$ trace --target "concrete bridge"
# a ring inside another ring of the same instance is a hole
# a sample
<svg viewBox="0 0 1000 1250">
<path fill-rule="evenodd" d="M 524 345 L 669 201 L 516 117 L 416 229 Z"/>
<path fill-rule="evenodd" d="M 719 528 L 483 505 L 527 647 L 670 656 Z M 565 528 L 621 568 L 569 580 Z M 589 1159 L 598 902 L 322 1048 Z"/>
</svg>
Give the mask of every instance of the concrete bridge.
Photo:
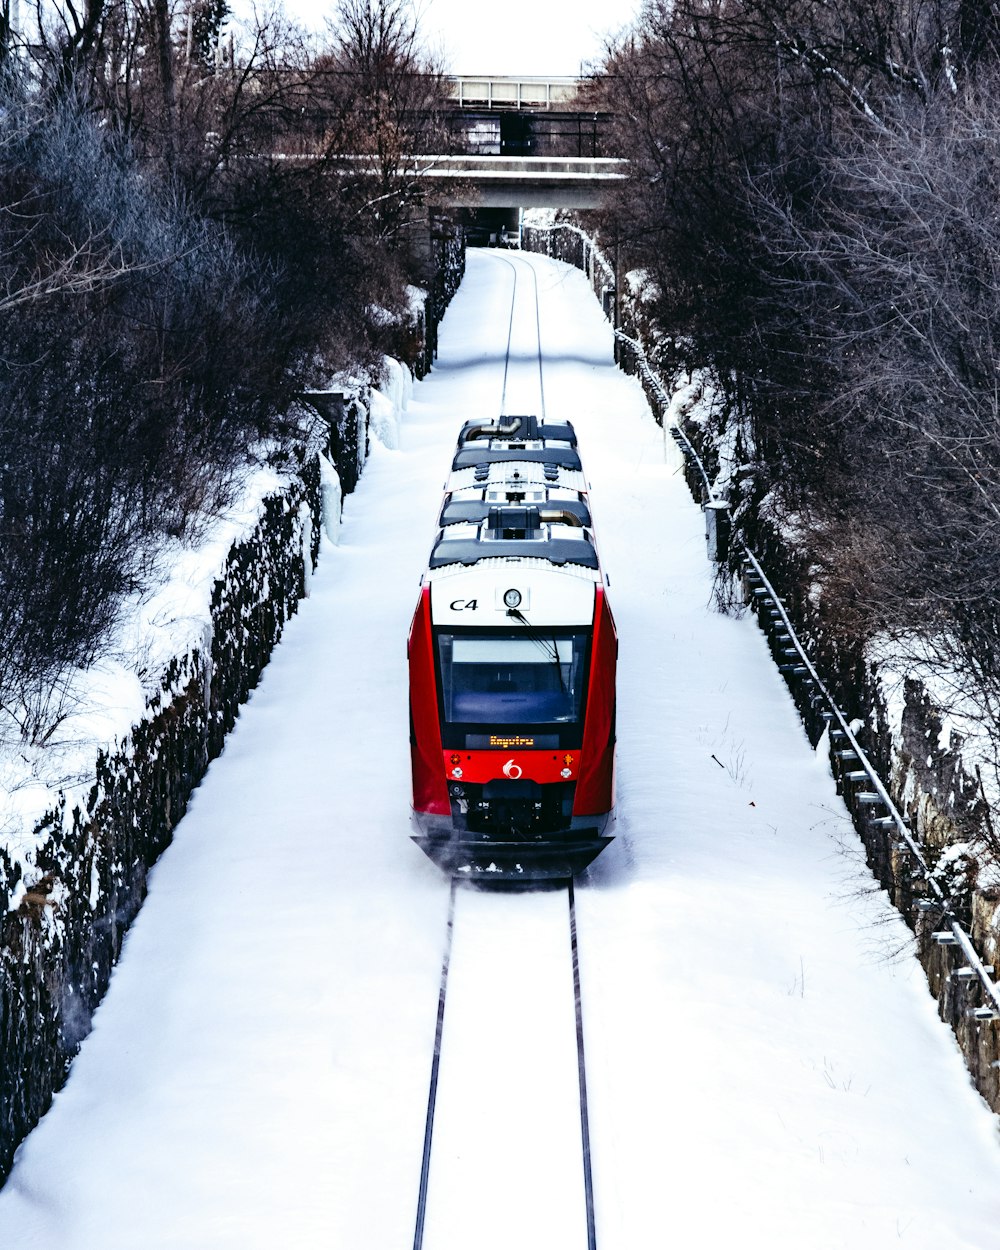
<svg viewBox="0 0 1000 1250">
<path fill-rule="evenodd" d="M 492 156 L 429 156 L 412 159 L 403 172 L 405 178 L 416 178 L 427 187 L 427 201 L 445 207 L 505 208 L 528 207 L 549 207 L 573 209 L 592 209 L 599 206 L 603 194 L 626 178 L 627 162 L 619 159 L 566 157 L 553 158 Z"/>
<path fill-rule="evenodd" d="M 445 107 L 450 132 L 449 153 L 405 156 L 397 172 L 404 181 L 421 185 L 427 205 L 475 210 L 506 210 L 505 224 L 512 226 L 519 208 L 536 207 L 586 210 L 598 207 L 605 193 L 626 178 L 627 164 L 604 150 L 610 137 L 611 114 L 588 111 L 580 107 L 581 78 L 477 78 L 467 75 L 446 80 L 451 108 Z M 299 151 L 275 149 L 285 161 L 310 161 L 310 136 L 322 137 L 324 116 L 320 110 L 297 119 L 295 135 Z M 342 157 L 351 166 L 378 172 L 369 156 Z"/>
</svg>

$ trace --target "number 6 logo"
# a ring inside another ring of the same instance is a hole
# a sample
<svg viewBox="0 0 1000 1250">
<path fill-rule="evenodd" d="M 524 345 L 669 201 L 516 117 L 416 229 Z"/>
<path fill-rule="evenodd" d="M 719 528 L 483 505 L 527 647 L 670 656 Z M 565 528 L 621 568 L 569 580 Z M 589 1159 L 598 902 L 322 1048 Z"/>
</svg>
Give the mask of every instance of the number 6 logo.
<svg viewBox="0 0 1000 1250">
<path fill-rule="evenodd" d="M 522 769 L 515 762 L 512 757 L 503 767 L 503 774 L 509 778 L 516 779 L 522 777 Z"/>
</svg>

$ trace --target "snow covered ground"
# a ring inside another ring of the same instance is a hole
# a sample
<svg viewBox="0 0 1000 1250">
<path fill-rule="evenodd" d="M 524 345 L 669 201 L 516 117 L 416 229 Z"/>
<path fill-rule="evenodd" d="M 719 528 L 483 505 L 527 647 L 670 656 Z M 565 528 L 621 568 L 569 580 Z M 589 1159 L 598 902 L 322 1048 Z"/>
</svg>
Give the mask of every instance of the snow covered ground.
<svg viewBox="0 0 1000 1250">
<path fill-rule="evenodd" d="M 621 640 L 618 838 L 577 889 L 599 1250 L 661 1250 L 662 1246 L 987 1250 L 1000 1244 L 1000 1157 L 996 1121 L 978 1098 L 908 949 L 907 932 L 872 882 L 824 764 L 811 750 L 754 624 L 714 613 L 700 517 L 635 384 L 612 366 L 610 334 L 581 274 L 534 256 L 513 261 L 539 273 L 547 414 L 577 423 Z M 409 840 L 405 638 L 453 440 L 462 419 L 496 415 L 509 311 L 510 264 L 495 254 L 475 253 L 443 326 L 438 366 L 416 389 L 395 450 L 377 447 L 359 490 L 348 499 L 340 546 L 327 545 L 306 602 L 152 876 L 150 894 L 67 1085 L 23 1148 L 0 1201 L 2 1250 L 397 1250 L 412 1243 L 449 886 Z M 431 1187 L 435 1250 L 582 1250 L 579 1221 L 554 1234 L 543 1186 L 518 1186 L 525 1144 L 548 1139 L 551 1100 L 532 1097 L 516 1075 L 533 1042 L 528 1035 L 510 1069 L 480 1046 L 453 1048 L 446 1103 L 508 1108 L 489 1150 L 479 1228 L 462 1196 Z M 497 902 L 483 946 L 492 962 L 478 983 L 485 1003 L 494 983 L 510 996 L 496 927 L 505 923 L 511 966 L 565 960 L 536 939 L 521 896 Z M 434 1149 L 461 1158 L 470 1117 L 444 1114 Z M 459 977 L 477 985 L 466 946 Z"/>
</svg>

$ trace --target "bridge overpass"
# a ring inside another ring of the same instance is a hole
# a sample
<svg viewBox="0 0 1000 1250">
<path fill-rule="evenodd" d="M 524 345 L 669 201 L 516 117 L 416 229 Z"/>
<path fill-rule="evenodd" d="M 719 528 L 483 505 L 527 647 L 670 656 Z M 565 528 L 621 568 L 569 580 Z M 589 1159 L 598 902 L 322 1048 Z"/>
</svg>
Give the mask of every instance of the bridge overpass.
<svg viewBox="0 0 1000 1250">
<path fill-rule="evenodd" d="M 592 209 L 598 207 L 603 195 L 626 177 L 627 162 L 619 159 L 570 157 L 548 158 L 498 156 L 428 156 L 413 159 L 402 172 L 404 178 L 417 180 L 425 186 L 427 202 L 447 207 L 491 208 L 544 207 L 575 209 Z"/>
<path fill-rule="evenodd" d="M 510 212 L 529 207 L 587 210 L 598 207 L 607 191 L 627 178 L 627 163 L 604 151 L 610 136 L 611 115 L 583 109 L 581 91 L 586 80 L 566 77 L 549 78 L 476 77 L 465 75 L 445 80 L 444 114 L 448 132 L 433 139 L 448 151 L 403 157 L 396 174 L 412 188 L 419 185 L 427 206 Z M 310 161 L 312 141 L 321 142 L 327 121 L 322 106 L 303 110 L 284 137 L 293 141 L 283 150 L 281 133 L 275 135 L 275 151 L 283 161 Z M 371 156 L 340 157 L 349 168 L 378 170 Z"/>
</svg>

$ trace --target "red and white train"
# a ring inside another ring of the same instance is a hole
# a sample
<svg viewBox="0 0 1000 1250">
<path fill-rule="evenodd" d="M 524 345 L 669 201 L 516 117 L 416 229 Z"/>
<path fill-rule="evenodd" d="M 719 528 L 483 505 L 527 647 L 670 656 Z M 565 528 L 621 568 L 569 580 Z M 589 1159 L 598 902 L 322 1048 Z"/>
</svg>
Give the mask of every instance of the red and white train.
<svg viewBox="0 0 1000 1250">
<path fill-rule="evenodd" d="M 605 832 L 614 807 L 616 632 L 594 538 L 587 489 L 571 424 L 539 422 L 534 416 L 512 416 L 490 424 L 467 424 L 461 432 L 408 641 L 414 838 L 433 860 L 450 872 L 497 878 L 562 878 L 585 868 L 612 839 Z"/>
</svg>

